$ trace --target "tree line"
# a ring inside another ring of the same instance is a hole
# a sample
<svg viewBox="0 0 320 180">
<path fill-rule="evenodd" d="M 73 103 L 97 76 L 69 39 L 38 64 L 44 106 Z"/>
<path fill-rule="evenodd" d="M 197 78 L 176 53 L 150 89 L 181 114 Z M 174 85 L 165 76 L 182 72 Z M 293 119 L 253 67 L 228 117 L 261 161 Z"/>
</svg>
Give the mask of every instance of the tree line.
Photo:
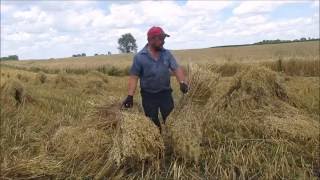
<svg viewBox="0 0 320 180">
<path fill-rule="evenodd" d="M 6 57 L 2 57 L 1 56 L 0 61 L 11 60 L 19 60 L 19 59 L 18 55 L 10 55 Z"/>
<path fill-rule="evenodd" d="M 299 39 L 289 40 L 282 40 L 278 39 L 274 40 L 264 40 L 253 44 L 273 44 L 282 43 L 297 42 L 312 41 L 319 40 L 319 37 L 318 39 L 316 38 L 309 38 L 311 37 L 307 38 L 303 37 Z"/>
<path fill-rule="evenodd" d="M 118 40 L 118 49 L 120 53 L 136 53 L 138 47 L 136 43 L 136 40 L 131 33 L 127 33 L 122 35 L 121 36 Z M 311 41 L 320 40 L 319 38 L 307 38 L 303 37 L 299 39 L 289 40 L 282 40 L 278 39 L 274 40 L 265 40 L 251 44 L 245 44 L 248 45 L 252 45 L 271 44 L 283 43 L 296 42 Z M 18 56 L 16 55 L 10 55 L 7 57 L 1 57 L 0 60 L 19 60 Z M 86 53 L 83 53 L 79 54 L 73 54 L 72 57 L 85 57 L 86 55 Z M 94 56 L 104 55 L 105 54 L 101 54 L 95 53 Z M 109 50 L 106 55 L 111 55 L 111 53 Z M 217 46 L 220 47 L 229 47 L 227 46 Z M 242 45 L 238 45 L 236 46 L 240 46 Z"/>
</svg>

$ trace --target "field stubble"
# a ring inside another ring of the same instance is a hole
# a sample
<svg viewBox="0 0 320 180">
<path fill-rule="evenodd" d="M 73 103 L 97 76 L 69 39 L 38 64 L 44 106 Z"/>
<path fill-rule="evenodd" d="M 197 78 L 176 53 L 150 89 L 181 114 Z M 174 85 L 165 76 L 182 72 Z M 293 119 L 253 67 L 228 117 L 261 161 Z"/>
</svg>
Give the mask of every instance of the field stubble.
<svg viewBox="0 0 320 180">
<path fill-rule="evenodd" d="M 164 133 L 160 134 L 158 130 L 143 114 L 140 102 L 140 96 L 136 95 L 134 109 L 127 111 L 120 110 L 120 102 L 126 93 L 127 77 L 113 76 L 120 73 L 114 69 L 109 73 L 95 68 L 76 71 L 58 71 L 54 68 L 51 73 L 42 70 L 50 66 L 45 65 L 36 70 L 23 70 L 23 68 L 38 67 L 37 62 L 23 62 L 20 69 L 6 66 L 1 66 L 1 178 L 8 179 L 43 178 L 101 178 L 106 177 L 116 179 L 267 179 L 316 179 L 320 177 L 319 140 L 319 60 L 314 56 L 300 59 L 278 58 L 269 61 L 250 63 L 244 62 L 210 63 L 204 62 L 188 65 L 187 60 L 184 65 L 190 81 L 191 91 L 183 97 L 179 92 L 178 85 L 172 78 L 175 108 L 164 126 Z M 224 52 L 219 52 L 222 57 Z"/>
<path fill-rule="evenodd" d="M 135 103 L 135 108 L 129 112 L 119 110 L 122 95 L 125 94 L 126 78 L 108 76 L 95 72 L 85 75 L 58 74 L 58 75 L 47 74 L 44 82 L 39 84 L 39 78 L 44 73 L 35 73 L 7 68 L 4 72 L 10 74 L 10 78 L 4 77 L 5 81 L 1 87 L 1 118 L 1 144 L 2 152 L 1 166 L 3 178 L 35 178 L 39 177 L 50 178 L 108 177 L 119 178 L 171 178 L 175 179 L 232 178 L 260 178 L 264 179 L 285 178 L 315 179 L 319 165 L 318 152 L 319 139 L 318 100 L 319 87 L 315 87 L 316 78 L 296 77 L 285 76 L 262 66 L 246 66 L 233 77 L 223 77 L 215 67 L 192 64 L 188 67 L 191 90 L 187 96 L 173 94 L 176 101 L 176 108 L 167 121 L 165 133 L 161 135 L 157 129 L 143 114 L 140 103 Z M 100 93 L 89 93 L 84 91 L 93 80 L 104 83 L 105 88 L 98 88 Z M 29 78 L 28 82 L 17 79 L 16 73 Z M 177 91 L 177 83 L 173 87 Z M 299 97 L 301 92 L 305 98 Z M 16 94 L 21 91 L 21 95 Z"/>
</svg>

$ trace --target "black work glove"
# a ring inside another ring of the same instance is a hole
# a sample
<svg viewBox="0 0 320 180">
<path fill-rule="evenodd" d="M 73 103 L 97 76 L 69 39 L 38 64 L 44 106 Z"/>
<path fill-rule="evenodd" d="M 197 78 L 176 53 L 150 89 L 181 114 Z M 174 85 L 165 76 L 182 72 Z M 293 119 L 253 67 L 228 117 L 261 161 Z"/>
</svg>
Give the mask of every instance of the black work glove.
<svg viewBox="0 0 320 180">
<path fill-rule="evenodd" d="M 128 95 L 126 99 L 123 101 L 122 106 L 123 107 L 128 108 L 132 108 L 133 104 L 133 96 L 129 95 Z"/>
<path fill-rule="evenodd" d="M 180 85 L 180 91 L 184 94 L 188 92 L 189 88 L 189 87 L 185 82 L 181 82 Z"/>
</svg>

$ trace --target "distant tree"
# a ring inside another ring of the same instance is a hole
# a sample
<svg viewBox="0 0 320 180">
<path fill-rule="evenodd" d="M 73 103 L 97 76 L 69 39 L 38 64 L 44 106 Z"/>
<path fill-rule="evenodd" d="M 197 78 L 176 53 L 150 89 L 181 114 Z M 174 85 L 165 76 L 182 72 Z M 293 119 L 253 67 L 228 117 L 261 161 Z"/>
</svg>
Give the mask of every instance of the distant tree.
<svg viewBox="0 0 320 180">
<path fill-rule="evenodd" d="M 95 53 L 94 56 L 98 56 L 100 54 Z"/>
<path fill-rule="evenodd" d="M 16 55 L 10 55 L 7 57 L 11 60 L 19 60 L 19 57 Z"/>
<path fill-rule="evenodd" d="M 80 54 L 75 54 L 71 56 L 73 57 L 77 57 L 86 56 L 86 54 L 84 53 Z"/>
<path fill-rule="evenodd" d="M 281 41 L 282 40 L 278 39 L 272 42 L 273 43 L 280 43 Z"/>
<path fill-rule="evenodd" d="M 1 62 L 3 60 L 19 60 L 19 57 L 16 55 L 10 55 L 7 57 L 2 57 L 0 58 Z"/>
<path fill-rule="evenodd" d="M 111 52 L 109 50 L 107 54 L 110 55 L 111 55 Z"/>
<path fill-rule="evenodd" d="M 136 39 L 130 34 L 132 33 L 125 33 L 127 34 L 123 34 L 118 40 L 119 47 L 117 48 L 119 49 L 121 53 L 126 53 L 137 52 L 137 50 Z"/>
<path fill-rule="evenodd" d="M 308 40 L 304 37 L 303 37 L 299 40 L 301 41 L 305 41 Z"/>
<path fill-rule="evenodd" d="M 276 44 L 281 43 L 296 42 L 300 42 L 314 40 L 318 40 L 320 39 L 316 39 L 308 37 L 308 38 L 303 37 L 299 39 L 289 40 L 282 40 L 278 39 L 274 40 L 264 40 L 253 44 Z"/>
</svg>

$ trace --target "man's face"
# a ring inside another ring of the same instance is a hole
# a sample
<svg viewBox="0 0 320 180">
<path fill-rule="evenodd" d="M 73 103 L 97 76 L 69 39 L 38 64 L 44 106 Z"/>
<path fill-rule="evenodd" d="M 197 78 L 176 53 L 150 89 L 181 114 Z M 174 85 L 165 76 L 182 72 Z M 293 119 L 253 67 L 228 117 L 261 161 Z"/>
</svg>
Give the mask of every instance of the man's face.
<svg viewBox="0 0 320 180">
<path fill-rule="evenodd" d="M 155 36 L 149 40 L 149 43 L 155 50 L 160 51 L 162 49 L 165 42 L 165 40 L 164 42 L 165 36 L 161 35 L 157 36 Z"/>
</svg>

